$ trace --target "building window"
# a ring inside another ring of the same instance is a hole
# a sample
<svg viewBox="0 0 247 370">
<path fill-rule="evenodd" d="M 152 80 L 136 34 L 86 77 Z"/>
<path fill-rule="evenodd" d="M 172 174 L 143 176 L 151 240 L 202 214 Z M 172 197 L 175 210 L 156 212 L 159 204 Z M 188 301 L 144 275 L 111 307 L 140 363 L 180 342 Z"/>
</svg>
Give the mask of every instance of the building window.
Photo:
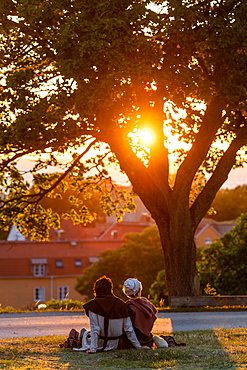
<svg viewBox="0 0 247 370">
<path fill-rule="evenodd" d="M 33 258 L 35 259 L 31 259 L 32 271 L 34 276 L 37 277 L 45 276 L 47 271 L 47 259 L 45 258 Z"/>
<path fill-rule="evenodd" d="M 43 287 L 38 287 L 34 288 L 34 301 L 36 302 L 41 301 L 45 301 L 45 288 Z"/>
<path fill-rule="evenodd" d="M 56 266 L 57 268 L 61 268 L 64 267 L 63 264 L 63 260 L 61 259 L 57 259 L 56 262 Z"/>
<path fill-rule="evenodd" d="M 45 276 L 46 266 L 42 264 L 37 264 L 33 265 L 33 275 L 37 277 L 41 276 Z"/>
<path fill-rule="evenodd" d="M 82 267 L 82 263 L 81 259 L 75 259 L 74 264 L 75 262 L 75 267 Z"/>
<path fill-rule="evenodd" d="M 57 229 L 59 230 L 55 230 L 57 234 L 57 240 L 60 241 L 64 241 L 65 239 L 65 231 L 62 229 Z"/>
<path fill-rule="evenodd" d="M 209 237 L 208 236 L 205 240 L 205 244 L 208 245 L 212 244 L 212 239 Z"/>
<path fill-rule="evenodd" d="M 64 300 L 69 299 L 69 287 L 67 286 L 61 286 L 59 287 L 58 288 L 58 300 Z"/>
<path fill-rule="evenodd" d="M 89 266 L 92 266 L 93 264 L 98 262 L 99 260 L 99 258 L 97 257 L 89 257 L 88 262 L 89 260 Z"/>
</svg>

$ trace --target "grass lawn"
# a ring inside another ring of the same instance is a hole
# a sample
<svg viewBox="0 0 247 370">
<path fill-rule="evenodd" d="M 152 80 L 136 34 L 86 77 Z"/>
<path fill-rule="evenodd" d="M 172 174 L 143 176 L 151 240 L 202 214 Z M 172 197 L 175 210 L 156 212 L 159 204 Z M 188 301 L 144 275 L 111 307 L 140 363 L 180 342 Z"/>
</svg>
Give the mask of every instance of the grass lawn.
<svg viewBox="0 0 247 370">
<path fill-rule="evenodd" d="M 177 342 L 187 342 L 187 347 L 173 347 L 166 349 L 144 350 L 118 350 L 105 353 L 99 353 L 92 355 L 81 352 L 76 352 L 69 349 L 62 349 L 57 345 L 67 338 L 59 336 L 51 336 L 31 338 L 20 338 L 0 340 L 0 369 L 17 370 L 46 370 L 50 369 L 69 370 L 77 370 L 92 369 L 96 370 L 115 369 L 159 369 L 188 370 L 239 369 L 237 370 L 247 369 L 247 329 L 215 329 L 217 330 L 203 331 L 180 332 L 173 334 Z"/>
</svg>

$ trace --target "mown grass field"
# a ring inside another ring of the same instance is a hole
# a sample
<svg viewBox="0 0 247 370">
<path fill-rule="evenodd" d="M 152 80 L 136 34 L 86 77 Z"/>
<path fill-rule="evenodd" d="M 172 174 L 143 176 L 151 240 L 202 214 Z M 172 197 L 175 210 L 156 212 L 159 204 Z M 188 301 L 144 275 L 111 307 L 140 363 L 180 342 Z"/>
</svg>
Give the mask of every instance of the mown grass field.
<svg viewBox="0 0 247 370">
<path fill-rule="evenodd" d="M 76 370 L 93 369 L 97 370 L 114 369 L 159 369 L 188 370 L 239 369 L 237 370 L 247 369 L 247 329 L 216 329 L 218 330 L 206 331 L 181 332 L 173 334 L 177 341 L 186 342 L 187 347 L 173 347 L 166 349 L 142 350 L 123 350 L 113 351 L 106 353 L 99 353 L 92 355 L 81 352 L 76 352 L 69 349 L 63 349 L 59 348 L 59 344 L 67 338 L 59 336 L 51 336 L 31 338 L 20 338 L 0 340 L 0 369 L 17 370 L 46 370 L 50 369 L 69 370 Z"/>
</svg>

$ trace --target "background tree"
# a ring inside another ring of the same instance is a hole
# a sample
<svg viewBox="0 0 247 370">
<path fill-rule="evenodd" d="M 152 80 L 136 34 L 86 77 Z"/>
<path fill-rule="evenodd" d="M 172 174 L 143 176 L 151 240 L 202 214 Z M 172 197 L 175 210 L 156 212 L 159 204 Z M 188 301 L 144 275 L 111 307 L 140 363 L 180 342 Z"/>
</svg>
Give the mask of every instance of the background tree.
<svg viewBox="0 0 247 370">
<path fill-rule="evenodd" d="M 113 280 L 114 286 L 114 293 L 122 298 L 126 298 L 122 291 L 123 283 L 128 277 L 134 277 L 140 280 L 143 285 L 142 295 L 148 297 L 150 286 L 154 283 L 156 275 L 163 267 L 163 255 L 158 231 L 156 227 L 146 228 L 142 233 L 130 233 L 125 235 L 123 246 L 115 250 L 108 250 L 99 254 L 99 261 L 83 271 L 83 275 L 78 280 L 76 286 L 76 290 L 91 299 L 92 295 L 92 289 L 94 281 L 102 275 L 107 275 Z"/>
<path fill-rule="evenodd" d="M 167 296 L 167 287 L 165 277 L 165 270 L 162 270 L 158 272 L 155 282 L 152 284 L 149 291 L 152 299 L 153 303 L 157 305 L 160 304 L 162 307 L 162 301 L 163 299 L 163 304 L 168 305 Z"/>
<path fill-rule="evenodd" d="M 73 186 L 83 193 L 85 188 L 84 176 L 89 169 L 98 171 L 92 186 L 98 186 L 107 175 L 106 162 L 117 161 L 132 183 L 134 192 L 139 196 L 158 226 L 163 250 L 168 291 L 170 295 L 194 295 L 199 293 L 194 232 L 232 168 L 243 160 L 241 149 L 247 144 L 246 105 L 247 69 L 246 54 L 247 22 L 246 16 L 247 4 L 245 0 L 198 1 L 190 0 L 145 1 L 133 0 L 52 0 L 2 0 L 1 5 L 1 119 L 0 138 L 1 170 L 0 185 L 10 196 L 1 206 L 1 227 L 13 220 L 31 237 L 47 237 L 47 228 L 59 224 L 58 216 L 36 204 L 46 194 L 53 191 L 58 185 L 65 186 L 67 177 L 73 178 Z M 37 162 L 32 169 L 36 194 L 30 194 L 29 186 L 22 178 L 17 167 L 17 161 L 24 156 L 35 154 Z M 85 222 L 93 217 L 84 206 L 69 216 L 76 222 Z M 60 177 L 50 178 L 37 172 L 59 164 L 64 171 Z M 196 197 L 190 197 L 191 183 L 207 173 L 211 174 L 207 181 L 201 182 Z M 138 137 L 144 129 L 150 129 L 155 139 L 149 146 L 142 145 Z M 104 189 L 101 200 L 106 212 L 110 212 L 109 201 L 115 211 L 119 205 L 110 200 L 109 193 Z M 170 160 L 175 160 L 177 166 L 174 184 L 169 184 Z M 183 144 L 175 150 L 170 133 Z M 123 201 L 126 208 L 132 207 L 127 196 Z"/>
<path fill-rule="evenodd" d="M 240 219 L 236 227 L 235 227 L 221 238 L 208 247 L 201 250 L 200 260 L 198 263 L 198 268 L 200 277 L 202 292 L 208 283 L 214 288 L 215 288 L 217 293 L 223 295 L 243 295 L 247 294 L 247 277 L 246 273 L 247 265 L 247 214 L 243 214 Z"/>
<path fill-rule="evenodd" d="M 212 204 L 212 208 L 216 212 L 206 216 L 213 219 L 217 221 L 222 221 L 233 220 L 237 218 L 242 214 L 247 212 L 247 185 L 237 186 L 237 187 L 233 189 L 220 189 L 215 198 Z"/>
</svg>

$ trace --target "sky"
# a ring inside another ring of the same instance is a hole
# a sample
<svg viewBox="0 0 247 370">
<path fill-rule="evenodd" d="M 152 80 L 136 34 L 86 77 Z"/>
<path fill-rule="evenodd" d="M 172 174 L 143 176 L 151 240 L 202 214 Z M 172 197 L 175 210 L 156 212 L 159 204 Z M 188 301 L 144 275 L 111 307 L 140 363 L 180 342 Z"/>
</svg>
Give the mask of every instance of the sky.
<svg viewBox="0 0 247 370">
<path fill-rule="evenodd" d="M 223 188 L 229 188 L 229 189 L 237 187 L 237 186 L 247 184 L 247 166 L 245 166 L 245 167 L 232 170 L 229 175 L 228 179 L 224 184 L 222 187 Z"/>
<path fill-rule="evenodd" d="M 225 188 L 232 189 L 240 185 L 244 185 L 245 183 L 247 186 L 247 164 L 245 167 L 232 170 L 229 175 L 228 180 L 223 184 L 222 188 Z M 119 172 L 117 168 L 114 166 L 112 166 L 110 172 L 114 180 L 118 183 L 125 186 L 129 185 L 129 183 L 128 179 L 126 175 Z M 22 170 L 28 170 L 29 167 L 30 169 L 30 162 L 27 160 L 22 160 L 22 161 L 19 167 Z M 26 176 L 27 180 L 29 181 L 31 180 L 30 176 Z M 50 168 L 50 172 L 54 172 L 54 168 Z"/>
</svg>

